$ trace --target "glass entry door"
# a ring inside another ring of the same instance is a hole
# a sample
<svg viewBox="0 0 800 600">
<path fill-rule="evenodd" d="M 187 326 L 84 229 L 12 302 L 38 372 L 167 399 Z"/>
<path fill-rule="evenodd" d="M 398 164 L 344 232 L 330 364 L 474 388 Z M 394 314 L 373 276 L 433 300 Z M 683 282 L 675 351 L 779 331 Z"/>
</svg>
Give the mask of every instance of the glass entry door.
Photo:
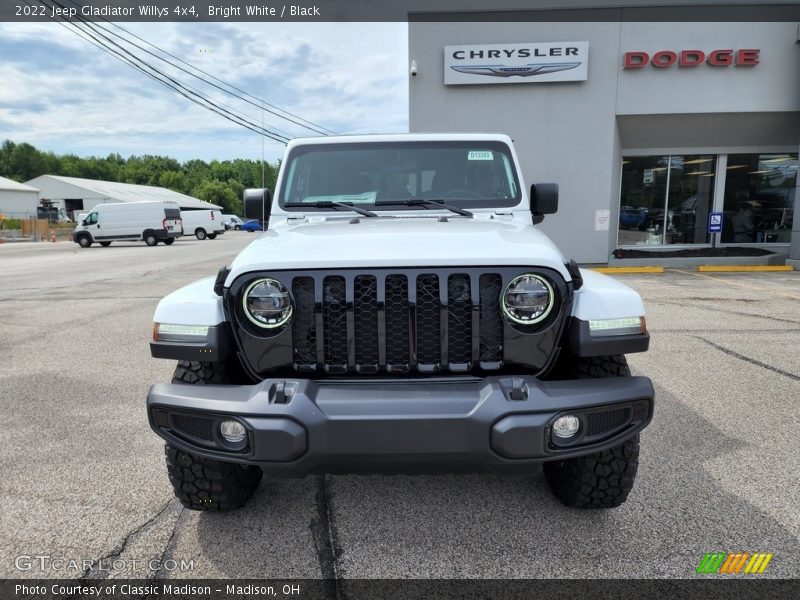
<svg viewBox="0 0 800 600">
<path fill-rule="evenodd" d="M 716 155 L 667 155 L 623 158 L 618 242 L 620 246 L 631 245 L 700 244 L 711 243 L 707 228 L 708 215 L 713 205 Z"/>
</svg>

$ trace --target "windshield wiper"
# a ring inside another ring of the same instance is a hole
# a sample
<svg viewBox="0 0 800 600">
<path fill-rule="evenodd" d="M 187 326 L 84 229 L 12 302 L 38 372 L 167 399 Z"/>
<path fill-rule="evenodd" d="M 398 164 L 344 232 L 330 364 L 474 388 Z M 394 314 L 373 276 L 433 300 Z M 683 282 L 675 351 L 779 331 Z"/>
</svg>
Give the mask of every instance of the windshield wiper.
<svg viewBox="0 0 800 600">
<path fill-rule="evenodd" d="M 434 206 L 444 208 L 457 214 L 471 218 L 474 218 L 473 213 L 469 211 L 459 207 L 447 204 L 441 199 L 410 198 L 407 200 L 387 200 L 374 202 L 376 206 L 387 205 L 426 206 L 424 207 Z"/>
<path fill-rule="evenodd" d="M 326 208 L 336 208 L 341 207 L 349 209 L 365 217 L 377 217 L 379 216 L 375 213 L 346 202 L 324 201 L 318 201 L 314 202 L 305 202 L 287 203 L 283 205 L 287 207 L 303 207 Z"/>
</svg>

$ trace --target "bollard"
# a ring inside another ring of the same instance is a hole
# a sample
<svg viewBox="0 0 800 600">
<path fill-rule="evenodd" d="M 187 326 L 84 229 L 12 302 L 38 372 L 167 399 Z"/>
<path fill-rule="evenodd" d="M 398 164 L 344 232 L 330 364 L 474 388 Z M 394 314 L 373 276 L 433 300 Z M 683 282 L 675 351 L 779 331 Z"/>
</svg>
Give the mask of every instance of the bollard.
<svg viewBox="0 0 800 600">
<path fill-rule="evenodd" d="M 54 243 L 58 240 L 56 240 L 56 235 L 54 230 L 51 230 L 50 233 L 50 240 L 53 244 Z"/>
</svg>

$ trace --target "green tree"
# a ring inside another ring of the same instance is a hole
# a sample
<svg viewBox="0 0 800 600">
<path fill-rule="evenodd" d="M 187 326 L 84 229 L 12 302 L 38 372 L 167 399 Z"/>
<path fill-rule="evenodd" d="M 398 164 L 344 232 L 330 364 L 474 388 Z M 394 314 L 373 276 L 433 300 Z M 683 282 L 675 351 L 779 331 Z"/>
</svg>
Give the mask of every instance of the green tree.
<svg viewBox="0 0 800 600">
<path fill-rule="evenodd" d="M 182 164 L 174 158 L 156 155 L 131 156 L 126 158 L 117 153 L 112 153 L 103 158 L 95 156 L 81 157 L 74 154 L 56 154 L 52 152 L 42 152 L 30 144 L 5 140 L 0 146 L 0 175 L 19 181 L 26 181 L 44 174 L 57 175 L 158 186 L 193 195 L 225 207 L 226 211 L 242 215 L 241 199 L 244 188 L 262 187 L 262 162 L 249 159 L 215 160 L 208 162 L 196 159 L 186 161 Z M 274 189 L 280 162 L 276 164 L 265 163 L 263 168 L 266 187 Z"/>
<path fill-rule="evenodd" d="M 185 174 L 181 171 L 164 171 L 160 176 L 158 182 L 159 186 L 183 193 L 186 192 L 187 179 Z"/>
<path fill-rule="evenodd" d="M 195 197 L 208 202 L 222 206 L 224 213 L 228 213 L 241 214 L 241 202 L 227 184 L 217 180 L 205 181 L 195 188 L 192 194 Z"/>
</svg>

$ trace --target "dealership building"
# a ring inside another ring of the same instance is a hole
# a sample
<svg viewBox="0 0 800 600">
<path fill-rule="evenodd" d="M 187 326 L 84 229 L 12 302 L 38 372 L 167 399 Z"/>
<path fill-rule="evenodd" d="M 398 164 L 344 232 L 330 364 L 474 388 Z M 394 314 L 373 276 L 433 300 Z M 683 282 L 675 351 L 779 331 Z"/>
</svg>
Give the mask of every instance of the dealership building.
<svg viewBox="0 0 800 600">
<path fill-rule="evenodd" d="M 800 260 L 800 221 L 793 218 L 800 144 L 800 30 L 796 22 L 638 22 L 622 17 L 616 20 L 537 22 L 534 15 L 499 23 L 495 14 L 441 17 L 441 22 L 409 22 L 409 62 L 417 73 L 409 79 L 411 132 L 503 132 L 513 137 L 527 183 L 556 182 L 560 187 L 559 214 L 547 217 L 541 226 L 569 256 L 582 263 L 608 263 L 617 250 L 659 251 L 727 246 L 763 248 Z"/>
</svg>

